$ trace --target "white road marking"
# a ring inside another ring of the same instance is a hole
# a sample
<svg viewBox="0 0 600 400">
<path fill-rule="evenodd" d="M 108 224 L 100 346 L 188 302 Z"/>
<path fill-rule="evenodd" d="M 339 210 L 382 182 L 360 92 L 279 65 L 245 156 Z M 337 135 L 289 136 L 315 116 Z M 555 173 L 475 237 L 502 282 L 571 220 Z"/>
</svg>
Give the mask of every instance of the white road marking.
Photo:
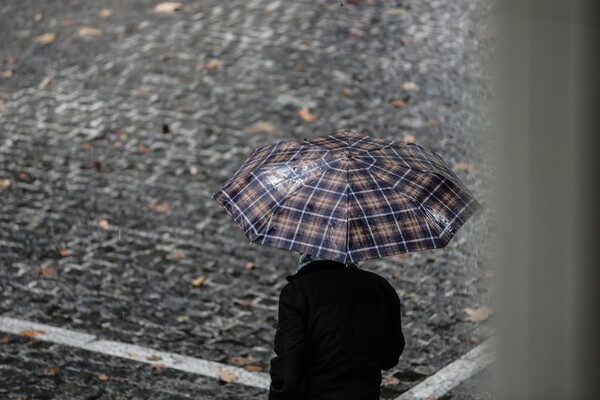
<svg viewBox="0 0 600 400">
<path fill-rule="evenodd" d="M 394 400 L 415 400 L 436 399 L 442 396 L 492 363 L 495 357 L 494 349 L 496 344 L 496 338 L 492 337 L 483 343 L 421 382 L 399 396 Z"/>
<path fill-rule="evenodd" d="M 170 368 L 218 379 L 223 371 L 231 372 L 236 378 L 235 383 L 268 390 L 270 383 L 270 376 L 265 373 L 248 372 L 244 369 L 220 363 L 158 350 L 132 344 L 100 339 L 94 335 L 25 320 L 0 316 L 0 332 L 18 334 L 22 331 L 36 330 L 45 332 L 36 335 L 35 339 L 145 363 L 152 364 L 162 364 Z M 477 347 L 440 370 L 398 397 L 394 400 L 421 400 L 429 398 L 438 398 L 492 363 L 495 356 L 494 349 L 496 338 L 492 337 Z"/>
<path fill-rule="evenodd" d="M 132 344 L 100 339 L 94 335 L 24 320 L 0 316 L 0 331 L 13 334 L 28 330 L 37 330 L 46 332 L 35 336 L 35 339 L 127 359 L 150 364 L 162 364 L 166 367 L 219 379 L 220 374 L 224 371 L 229 372 L 237 378 L 236 383 L 268 390 L 270 383 L 270 376 L 265 373 L 250 372 L 244 369 L 220 363 L 158 350 Z"/>
</svg>

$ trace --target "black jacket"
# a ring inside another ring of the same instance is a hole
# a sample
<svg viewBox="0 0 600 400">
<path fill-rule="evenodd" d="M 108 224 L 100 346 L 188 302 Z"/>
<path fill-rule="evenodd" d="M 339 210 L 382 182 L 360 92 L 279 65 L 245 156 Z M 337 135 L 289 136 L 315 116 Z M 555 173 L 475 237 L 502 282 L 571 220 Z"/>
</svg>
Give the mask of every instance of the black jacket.
<svg viewBox="0 0 600 400">
<path fill-rule="evenodd" d="M 400 300 L 394 288 L 382 277 L 374 273 L 355 268 L 349 268 L 335 261 L 326 260 L 310 263 L 294 275 L 287 277 L 288 282 L 281 292 L 279 302 L 278 322 L 274 343 L 275 357 L 271 360 L 269 400 L 379 400 L 382 370 L 390 369 L 396 365 L 405 345 L 404 337 L 401 328 Z"/>
</svg>

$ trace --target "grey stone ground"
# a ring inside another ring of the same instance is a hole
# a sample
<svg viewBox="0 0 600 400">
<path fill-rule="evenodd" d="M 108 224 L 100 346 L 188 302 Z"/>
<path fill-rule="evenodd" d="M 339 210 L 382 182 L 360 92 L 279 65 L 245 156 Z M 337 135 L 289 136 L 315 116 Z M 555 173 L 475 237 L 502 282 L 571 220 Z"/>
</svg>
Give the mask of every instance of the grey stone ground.
<svg viewBox="0 0 600 400">
<path fill-rule="evenodd" d="M 480 56 L 487 48 L 488 37 L 484 32 L 491 8 L 488 1 L 349 1 L 341 8 L 338 1 L 185 1 L 182 11 L 159 15 L 152 10 L 159 1 L 21 1 L 0 4 L 0 71 L 14 71 L 0 77 L 0 179 L 11 182 L 0 190 L 0 314 L 90 332 L 102 337 L 222 362 L 236 356 L 251 356 L 268 372 L 279 292 L 297 257 L 275 248 L 249 246 L 238 229 L 210 197 L 254 148 L 279 140 L 292 140 L 327 134 L 344 127 L 380 137 L 402 139 L 406 133 L 415 136 L 416 142 L 438 152 L 451 166 L 459 162 L 473 163 L 473 169 L 456 173 L 484 204 L 490 194 L 489 144 L 484 132 L 489 119 L 484 106 L 489 94 L 489 78 Z M 487 212 L 470 220 L 445 249 L 365 262 L 364 267 L 389 279 L 401 297 L 407 347 L 393 373 L 401 383 L 384 387 L 384 397 L 391 398 L 460 356 L 493 333 L 488 324 L 465 321 L 464 308 L 491 305 L 489 262 L 485 246 L 490 234 Z M 0 346 L 1 398 L 165 398 L 256 399 L 256 390 L 172 371 L 162 370 L 10 335 Z M 304 122 L 296 114 L 305 105 L 317 116 L 314 122 Z M 36 43 L 35 38 L 50 31 L 58 34 L 50 44 Z M 271 132 L 247 132 L 263 120 L 273 125 Z M 80 36 L 80 27 L 100 28 L 99 36 Z M 60 367 L 59 375 L 47 377 L 43 371 L 49 367 Z M 207 278 L 199 289 L 190 283 L 201 274 Z M 39 275 L 42 266 L 51 266 L 57 274 Z M 406 99 L 406 107 L 394 108 L 390 100 Z M 98 373 L 118 378 L 101 383 Z M 102 9 L 112 9 L 112 16 L 100 17 Z M 416 82 L 417 89 L 404 88 L 405 82 Z M 254 262 L 254 269 L 243 268 L 247 262 Z"/>
</svg>

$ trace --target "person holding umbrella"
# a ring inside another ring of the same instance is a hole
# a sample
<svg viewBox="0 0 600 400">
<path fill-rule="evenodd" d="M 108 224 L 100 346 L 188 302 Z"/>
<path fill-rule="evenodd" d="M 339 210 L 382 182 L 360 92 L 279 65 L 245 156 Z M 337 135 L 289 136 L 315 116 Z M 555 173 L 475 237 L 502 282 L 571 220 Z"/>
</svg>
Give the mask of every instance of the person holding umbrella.
<svg viewBox="0 0 600 400">
<path fill-rule="evenodd" d="M 271 379 L 269 399 L 301 400 L 374 400 L 379 398 L 382 369 L 389 369 L 397 364 L 405 346 L 400 320 L 400 301 L 393 287 L 382 277 L 358 268 L 358 261 L 444 247 L 471 216 L 483 209 L 440 156 L 420 145 L 368 136 L 349 130 L 341 130 L 333 134 L 302 141 L 281 141 L 255 150 L 244 163 L 213 197 L 236 222 L 249 241 L 302 253 L 295 275 L 289 276 L 280 294 L 278 320 L 274 343 L 275 356 L 271 361 Z"/>
<path fill-rule="evenodd" d="M 400 300 L 394 288 L 382 277 L 374 273 L 359 269 L 356 264 L 347 265 L 338 261 L 316 258 L 302 253 L 295 275 L 287 277 L 288 282 L 280 294 L 277 330 L 275 334 L 274 347 L 277 356 L 272 359 L 270 373 L 272 380 L 269 390 L 269 400 L 290 400 L 343 399 L 378 400 L 382 381 L 381 370 L 391 369 L 397 364 L 405 346 L 404 336 L 401 329 L 401 317 Z"/>
</svg>

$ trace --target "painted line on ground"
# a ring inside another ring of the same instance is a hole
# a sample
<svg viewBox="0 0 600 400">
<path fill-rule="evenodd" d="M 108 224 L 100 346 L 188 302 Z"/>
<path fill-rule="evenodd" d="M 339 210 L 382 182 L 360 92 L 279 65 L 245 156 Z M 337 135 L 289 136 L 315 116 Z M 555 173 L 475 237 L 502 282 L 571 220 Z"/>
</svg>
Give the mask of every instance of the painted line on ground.
<svg viewBox="0 0 600 400">
<path fill-rule="evenodd" d="M 162 364 L 166 367 L 218 379 L 223 372 L 232 374 L 235 378 L 235 383 L 268 390 L 270 383 L 270 376 L 265 373 L 250 372 L 244 369 L 220 363 L 158 350 L 132 344 L 100 339 L 94 335 L 24 320 L 0 316 L 0 331 L 13 334 L 18 334 L 23 331 L 36 330 L 46 332 L 35 336 L 36 340 L 59 344 L 108 355 L 151 364 Z M 153 359 L 157 361 L 150 361 L 146 358 Z"/>
<path fill-rule="evenodd" d="M 467 353 L 458 359 L 449 364 L 399 396 L 394 400 L 415 400 L 436 399 L 442 396 L 483 369 L 488 366 L 494 361 L 495 355 L 496 337 L 492 337 Z"/>
<path fill-rule="evenodd" d="M 126 343 L 100 339 L 94 335 L 25 320 L 0 316 L 0 331 L 5 333 L 18 334 L 23 331 L 34 330 L 45 332 L 35 336 L 35 339 L 140 362 L 151 364 L 162 364 L 167 367 L 212 378 L 219 379 L 223 372 L 229 372 L 236 378 L 235 383 L 268 390 L 270 383 L 270 376 L 265 373 L 250 372 L 244 369 L 220 363 L 164 351 L 155 350 L 147 347 Z M 492 337 L 477 347 L 424 380 L 394 400 L 423 400 L 429 398 L 439 398 L 492 363 L 495 357 L 494 350 L 496 338 Z"/>
</svg>

